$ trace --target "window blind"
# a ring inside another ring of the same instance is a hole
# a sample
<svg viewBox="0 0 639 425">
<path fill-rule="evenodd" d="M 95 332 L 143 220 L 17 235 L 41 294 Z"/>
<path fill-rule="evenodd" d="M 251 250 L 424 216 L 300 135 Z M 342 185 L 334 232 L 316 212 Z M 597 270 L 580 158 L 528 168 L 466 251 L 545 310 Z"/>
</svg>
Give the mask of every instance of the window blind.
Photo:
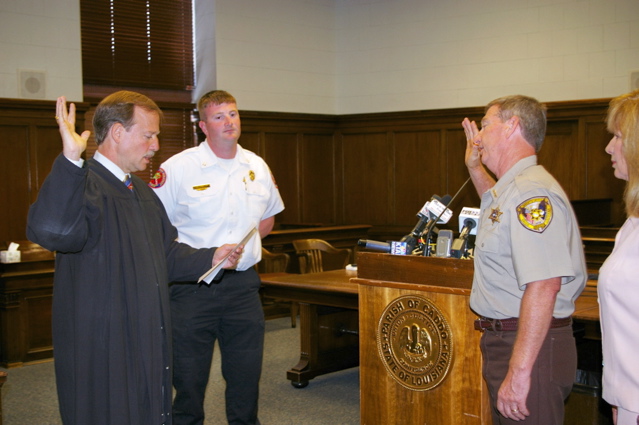
<svg viewBox="0 0 639 425">
<path fill-rule="evenodd" d="M 118 0 L 81 0 L 82 59 L 84 84 L 187 90 L 191 90 L 194 84 L 192 0 L 148 0 L 144 1 Z"/>
</svg>

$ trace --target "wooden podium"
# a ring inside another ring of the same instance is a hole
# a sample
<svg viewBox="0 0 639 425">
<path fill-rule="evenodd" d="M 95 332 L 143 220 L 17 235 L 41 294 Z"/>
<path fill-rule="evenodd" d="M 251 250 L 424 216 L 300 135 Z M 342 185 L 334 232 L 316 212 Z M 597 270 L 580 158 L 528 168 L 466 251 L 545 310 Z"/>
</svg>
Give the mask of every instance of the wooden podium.
<svg viewBox="0 0 639 425">
<path fill-rule="evenodd" d="M 395 255 L 361 252 L 358 257 L 358 277 L 350 280 L 359 284 L 360 380 L 361 425 L 414 424 L 441 424 L 482 425 L 491 423 L 488 392 L 481 374 L 480 332 L 474 330 L 473 323 L 477 316 L 469 309 L 469 298 L 473 272 L 473 261 L 458 259 Z"/>
</svg>

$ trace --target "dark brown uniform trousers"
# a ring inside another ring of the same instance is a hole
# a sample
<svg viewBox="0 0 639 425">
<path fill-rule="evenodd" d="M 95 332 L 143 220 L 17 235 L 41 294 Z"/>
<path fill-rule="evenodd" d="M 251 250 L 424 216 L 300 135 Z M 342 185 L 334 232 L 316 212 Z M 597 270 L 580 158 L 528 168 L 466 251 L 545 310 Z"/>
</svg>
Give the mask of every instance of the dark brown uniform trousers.
<svg viewBox="0 0 639 425">
<path fill-rule="evenodd" d="M 543 343 L 532 371 L 530 391 L 526 403 L 531 415 L 522 421 L 516 421 L 503 417 L 497 409 L 496 403 L 498 390 L 507 373 L 510 359 L 517 331 L 485 331 L 482 336 L 480 344 L 483 357 L 483 376 L 487 384 L 491 400 L 493 425 L 515 424 L 524 425 L 562 425 L 564 420 L 564 401 L 570 393 L 576 375 L 577 357 L 575 341 L 571 325 L 558 328 L 550 329 Z"/>
</svg>

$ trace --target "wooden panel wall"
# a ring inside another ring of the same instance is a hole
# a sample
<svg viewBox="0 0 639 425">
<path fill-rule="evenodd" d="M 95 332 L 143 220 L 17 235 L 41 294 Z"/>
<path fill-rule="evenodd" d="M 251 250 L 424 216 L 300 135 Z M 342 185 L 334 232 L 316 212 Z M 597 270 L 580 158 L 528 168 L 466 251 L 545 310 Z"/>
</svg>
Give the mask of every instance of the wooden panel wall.
<svg viewBox="0 0 639 425">
<path fill-rule="evenodd" d="M 277 183 L 286 207 L 275 219 L 280 223 L 340 224 L 337 200 L 341 197 L 340 178 L 341 171 L 335 135 L 336 119 L 332 116 L 241 111 L 242 127 L 241 145 L 261 156 L 269 165 Z"/>
<path fill-rule="evenodd" d="M 62 146 L 55 117 L 55 102 L 47 101 L 31 101 L 7 99 L 0 99 L 0 241 L 26 241 L 26 220 L 30 204 L 35 201 L 39 188 L 48 174 L 54 159 L 61 151 Z M 78 123 L 83 126 L 83 114 L 86 105 L 78 105 Z"/>
<path fill-rule="evenodd" d="M 445 110 L 363 115 L 340 118 L 339 136 L 344 144 L 344 160 L 348 157 L 346 144 L 365 146 L 373 153 L 374 162 L 365 159 L 355 163 L 351 162 L 345 177 L 345 186 L 352 191 L 358 190 L 366 194 L 358 199 L 358 205 L 367 205 L 357 215 L 357 220 L 378 227 L 405 227 L 414 225 L 416 213 L 433 194 L 455 194 L 469 176 L 464 165 L 465 137 L 460 124 L 464 117 L 479 121 L 483 115 L 483 107 Z M 603 151 L 609 139 L 604 122 L 608 99 L 549 103 L 547 138 L 539 154 L 539 160 L 560 182 L 572 200 L 611 198 L 615 200 L 613 213 L 615 224 L 624 221 L 620 203 L 624 182 L 614 178 L 609 156 Z M 460 193 L 451 208 L 457 212 L 464 206 L 479 207 L 479 198 L 470 182 Z M 345 214 L 344 224 L 354 223 L 352 214 Z M 356 207 L 344 197 L 347 212 Z"/>
<path fill-rule="evenodd" d="M 483 107 L 338 116 L 241 111 L 243 133 L 239 143 L 266 159 L 279 186 L 287 209 L 276 217 L 277 223 L 338 225 L 371 224 L 378 235 L 387 232 L 403 235 L 415 224 L 417 212 L 432 195 L 454 195 L 469 177 L 463 162 L 466 141 L 460 124 L 464 116 L 479 121 L 483 115 Z M 540 161 L 561 183 L 572 200 L 613 198 L 613 224 L 621 224 L 624 216 L 621 200 L 624 182 L 614 178 L 609 157 L 603 150 L 609 140 L 604 121 L 609 99 L 549 103 L 547 139 L 540 153 Z M 26 213 L 61 146 L 53 114 L 54 102 L 0 99 L 0 148 L 2 152 L 0 199 L 4 207 L 0 213 L 0 240 L 24 240 Z M 456 213 L 464 206 L 479 206 L 479 197 L 469 183 L 451 207 Z"/>
<path fill-rule="evenodd" d="M 276 178 L 287 208 L 276 220 L 281 223 L 372 224 L 375 232 L 402 235 L 415 224 L 415 214 L 432 195 L 454 195 L 469 178 L 463 161 L 466 142 L 460 123 L 465 116 L 480 122 L 484 107 L 441 110 L 352 115 L 336 117 L 296 114 L 276 114 L 242 111 L 242 145 L 257 152 L 267 160 Z M 572 200 L 613 198 L 613 224 L 620 224 L 624 217 L 621 200 L 624 182 L 614 178 L 609 158 L 604 149 L 609 140 L 604 121 L 609 99 L 549 103 L 547 138 L 539 154 L 539 160 L 560 182 Z M 457 212 L 464 206 L 479 206 L 479 198 L 470 182 L 459 194 L 452 207 Z"/>
</svg>

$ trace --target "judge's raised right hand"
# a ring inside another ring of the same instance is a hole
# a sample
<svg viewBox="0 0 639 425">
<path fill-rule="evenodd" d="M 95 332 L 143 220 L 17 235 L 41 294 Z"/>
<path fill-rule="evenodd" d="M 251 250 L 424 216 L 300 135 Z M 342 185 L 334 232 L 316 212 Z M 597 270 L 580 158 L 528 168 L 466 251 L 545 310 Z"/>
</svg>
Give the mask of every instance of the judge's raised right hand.
<svg viewBox="0 0 639 425">
<path fill-rule="evenodd" d="M 66 98 L 62 96 L 57 99 L 56 108 L 56 120 L 59 126 L 59 130 L 62 137 L 63 145 L 63 155 L 70 160 L 77 161 L 81 158 L 81 154 L 86 150 L 88 140 L 91 132 L 87 130 L 80 135 L 75 131 L 75 105 L 71 103 L 67 112 L 66 102 Z"/>
</svg>

